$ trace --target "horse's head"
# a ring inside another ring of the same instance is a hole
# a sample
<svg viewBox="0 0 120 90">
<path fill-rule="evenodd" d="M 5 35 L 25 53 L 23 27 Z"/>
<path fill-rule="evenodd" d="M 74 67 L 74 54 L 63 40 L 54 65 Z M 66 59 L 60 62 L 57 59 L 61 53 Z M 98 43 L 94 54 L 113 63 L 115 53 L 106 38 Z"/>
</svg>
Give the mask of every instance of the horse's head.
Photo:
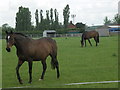
<svg viewBox="0 0 120 90">
<path fill-rule="evenodd" d="M 85 46 L 84 45 L 84 41 L 82 39 L 81 41 L 81 47 Z"/>
<path fill-rule="evenodd" d="M 8 32 L 6 30 L 6 42 L 7 44 L 6 49 L 9 53 L 11 50 L 12 45 L 13 46 L 15 42 L 14 37 L 14 35 L 12 31 Z"/>
</svg>

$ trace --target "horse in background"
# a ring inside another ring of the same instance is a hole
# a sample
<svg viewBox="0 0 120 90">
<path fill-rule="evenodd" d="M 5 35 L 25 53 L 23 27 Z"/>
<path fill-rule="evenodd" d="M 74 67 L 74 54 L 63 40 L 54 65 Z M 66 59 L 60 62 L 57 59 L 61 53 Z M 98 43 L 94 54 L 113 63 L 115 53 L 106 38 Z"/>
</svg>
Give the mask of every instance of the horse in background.
<svg viewBox="0 0 120 90">
<path fill-rule="evenodd" d="M 47 66 L 46 61 L 46 59 L 50 54 L 51 58 L 51 65 L 53 68 L 54 69 L 56 68 L 57 73 L 57 77 L 58 79 L 60 75 L 59 70 L 59 66 L 57 58 L 57 46 L 56 41 L 50 38 L 42 38 L 34 40 L 35 39 L 30 38 L 25 35 L 21 33 L 15 33 L 11 31 L 12 32 L 7 32 L 6 30 L 6 41 L 7 45 L 6 49 L 9 53 L 11 51 L 11 47 L 14 45 L 16 48 L 16 52 L 18 59 L 18 63 L 16 68 L 16 72 L 18 80 L 20 84 L 23 84 L 22 80 L 19 73 L 19 70 L 22 64 L 26 61 L 28 62 L 29 70 L 29 83 L 33 82 L 32 81 L 32 67 L 33 61 L 41 61 L 42 65 L 43 65 L 43 69 L 42 74 L 39 80 L 40 80 L 44 79 L 44 75 L 46 71 Z"/>
<path fill-rule="evenodd" d="M 89 43 L 92 47 L 92 44 L 90 40 L 91 38 L 95 38 L 94 39 L 96 43 L 96 46 L 98 46 L 99 40 L 99 33 L 97 31 L 93 30 L 94 31 L 87 31 L 83 32 L 81 39 L 81 45 L 83 48 L 84 44 L 86 48 L 86 41 L 87 39 Z"/>
</svg>

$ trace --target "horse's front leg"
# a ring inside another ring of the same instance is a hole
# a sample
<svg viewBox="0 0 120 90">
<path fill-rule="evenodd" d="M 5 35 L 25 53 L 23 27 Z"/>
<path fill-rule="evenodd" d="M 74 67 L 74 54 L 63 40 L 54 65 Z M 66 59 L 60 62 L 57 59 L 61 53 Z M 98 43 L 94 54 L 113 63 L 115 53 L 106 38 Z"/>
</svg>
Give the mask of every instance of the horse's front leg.
<svg viewBox="0 0 120 90">
<path fill-rule="evenodd" d="M 29 83 L 32 83 L 32 61 L 28 61 L 29 71 Z"/>
<path fill-rule="evenodd" d="M 40 79 L 38 80 L 43 80 L 44 78 L 45 73 L 47 66 L 46 62 L 45 61 L 44 59 L 42 62 L 41 60 L 41 62 L 43 66 L 43 71 Z"/>
<path fill-rule="evenodd" d="M 18 64 L 16 68 L 16 72 L 18 80 L 20 84 L 24 84 L 23 83 L 20 76 L 19 71 L 19 69 L 24 62 L 25 61 L 20 60 L 19 59 Z"/>
<path fill-rule="evenodd" d="M 88 39 L 90 45 L 92 46 L 91 41 Z"/>
<path fill-rule="evenodd" d="M 85 48 L 86 46 L 86 40 L 84 40 L 85 44 Z"/>
<path fill-rule="evenodd" d="M 96 46 L 99 46 L 97 44 L 97 40 L 96 42 Z"/>
</svg>

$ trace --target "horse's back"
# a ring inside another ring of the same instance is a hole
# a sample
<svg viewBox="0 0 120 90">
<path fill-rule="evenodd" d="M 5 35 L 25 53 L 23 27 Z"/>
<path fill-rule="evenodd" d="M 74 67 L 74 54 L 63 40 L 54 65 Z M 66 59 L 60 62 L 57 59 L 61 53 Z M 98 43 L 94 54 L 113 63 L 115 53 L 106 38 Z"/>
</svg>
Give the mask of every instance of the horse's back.
<svg viewBox="0 0 120 90">
<path fill-rule="evenodd" d="M 90 35 L 94 37 L 99 35 L 99 33 L 98 32 L 94 30 L 95 31 L 91 31 L 90 34 Z"/>
<path fill-rule="evenodd" d="M 42 38 L 39 40 L 43 40 L 48 42 L 52 44 L 56 44 L 56 41 L 51 38 L 47 37 L 43 37 L 45 38 Z"/>
<path fill-rule="evenodd" d="M 100 35 L 99 34 L 97 31 L 93 30 L 94 31 L 85 31 L 82 36 L 87 39 L 92 38 Z"/>
<path fill-rule="evenodd" d="M 41 45 L 44 44 L 48 45 L 49 47 L 49 45 L 52 46 L 56 46 L 56 41 L 51 38 L 47 37 L 42 38 L 38 39 L 38 41 Z"/>
</svg>

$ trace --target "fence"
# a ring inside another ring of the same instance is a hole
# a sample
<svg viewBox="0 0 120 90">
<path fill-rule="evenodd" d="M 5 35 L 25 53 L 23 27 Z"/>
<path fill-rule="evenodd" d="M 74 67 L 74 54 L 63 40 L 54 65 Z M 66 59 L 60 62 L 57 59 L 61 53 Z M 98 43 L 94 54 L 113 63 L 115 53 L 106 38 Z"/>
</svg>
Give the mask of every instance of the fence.
<svg viewBox="0 0 120 90">
<path fill-rule="evenodd" d="M 82 33 L 79 33 L 75 34 L 53 34 L 55 35 L 52 34 L 48 34 L 47 37 L 81 37 Z M 26 35 L 32 38 L 39 38 L 44 36 L 41 34 L 28 34 Z"/>
<path fill-rule="evenodd" d="M 120 35 L 120 32 L 110 32 L 110 36 Z"/>
<path fill-rule="evenodd" d="M 56 37 L 79 37 L 83 34 L 82 33 L 79 33 L 75 34 L 56 34 Z"/>
<path fill-rule="evenodd" d="M 48 34 L 47 37 L 81 37 L 82 33 L 79 33 L 75 34 L 53 34 L 55 35 L 51 34 Z M 43 37 L 43 34 L 24 34 L 27 36 L 33 38 L 38 38 Z M 4 35 L 0 35 L 0 39 L 1 38 L 5 39 L 6 35 L 5 37 L 5 33 Z"/>
<path fill-rule="evenodd" d="M 82 33 L 75 33 L 71 34 L 72 33 L 68 34 L 48 34 L 47 37 L 81 37 L 82 35 Z M 38 38 L 43 37 L 43 34 L 28 34 L 26 35 L 32 38 Z M 120 32 L 115 33 L 117 32 L 110 32 L 110 36 L 116 35 L 120 34 Z"/>
<path fill-rule="evenodd" d="M 55 35 L 51 34 L 48 34 L 47 38 L 48 37 L 81 37 L 82 35 L 82 33 L 72 33 L 74 34 L 71 33 L 69 34 L 53 34 Z M 38 38 L 43 37 L 43 34 L 28 34 L 26 35 L 32 38 Z M 119 35 L 120 33 L 120 32 L 110 32 L 110 36 L 117 35 Z M 5 39 L 5 35 L 1 35 L 0 33 L 0 40 L 1 38 Z"/>
</svg>

